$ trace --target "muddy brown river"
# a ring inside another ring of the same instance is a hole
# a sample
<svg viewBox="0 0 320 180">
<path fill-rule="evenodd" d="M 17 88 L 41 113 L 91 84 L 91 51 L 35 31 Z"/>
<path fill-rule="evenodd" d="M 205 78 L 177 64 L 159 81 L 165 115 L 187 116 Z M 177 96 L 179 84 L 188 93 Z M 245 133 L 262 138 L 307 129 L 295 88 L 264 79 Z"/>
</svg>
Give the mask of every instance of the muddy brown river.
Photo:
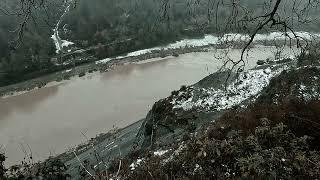
<svg viewBox="0 0 320 180">
<path fill-rule="evenodd" d="M 97 134 L 108 131 L 115 127 L 124 127 L 140 119 L 144 118 L 148 111 L 157 100 L 167 97 L 172 90 L 179 89 L 181 85 L 190 85 L 195 83 L 210 73 L 214 72 L 221 66 L 222 62 L 212 55 L 221 53 L 221 50 L 217 51 L 185 54 L 178 57 L 170 57 L 162 59 L 156 59 L 118 67 L 108 72 L 91 74 L 82 78 L 73 78 L 57 85 L 31 91 L 21 95 L 4 98 L 0 98 L 0 151 L 5 151 L 8 158 L 7 165 L 9 165 L 20 162 L 26 154 L 32 153 L 34 161 L 42 160 L 51 155 L 56 155 L 63 152 L 69 148 L 86 141 L 82 133 L 89 137 L 95 137 Z M 265 47 L 253 48 L 249 55 L 247 68 L 255 66 L 256 60 L 273 57 L 273 51 Z M 233 50 L 229 53 L 231 58 L 239 58 L 240 54 L 240 50 Z M 286 49 L 284 54 L 293 55 L 290 50 Z"/>
</svg>

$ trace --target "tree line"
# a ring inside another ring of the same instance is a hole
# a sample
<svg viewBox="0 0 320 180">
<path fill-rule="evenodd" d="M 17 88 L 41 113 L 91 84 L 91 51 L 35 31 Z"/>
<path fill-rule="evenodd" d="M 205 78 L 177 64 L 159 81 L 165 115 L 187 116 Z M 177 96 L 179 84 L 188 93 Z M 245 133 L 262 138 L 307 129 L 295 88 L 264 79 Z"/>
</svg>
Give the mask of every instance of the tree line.
<svg viewBox="0 0 320 180">
<path fill-rule="evenodd" d="M 188 37 L 200 37 L 207 33 L 220 33 L 233 32 L 250 34 L 259 24 L 263 15 L 271 11 L 276 0 L 267 1 L 245 0 L 160 0 L 137 0 L 133 1 L 123 0 L 74 0 L 72 8 L 59 27 L 61 38 L 75 43 L 77 47 L 85 49 L 93 46 L 110 45 L 108 52 L 98 52 L 99 59 L 105 56 L 117 56 L 127 52 L 164 44 Z M 42 0 L 1 0 L 0 13 L 0 72 L 6 75 L 0 81 L 0 86 L 16 82 L 24 75 L 37 72 L 51 72 L 55 65 L 49 59 L 55 55 L 55 47 L 51 37 L 53 29 L 64 10 L 65 0 L 56 0 L 52 1 Z M 310 20 L 319 15 L 318 11 L 312 11 L 307 2 L 299 0 L 282 0 L 279 9 L 276 13 L 274 20 L 286 18 L 296 30 L 311 31 L 318 31 L 320 26 L 319 22 L 305 23 L 299 26 L 295 23 Z M 264 26 L 259 33 L 282 29 L 279 25 L 270 29 Z M 28 8 L 28 2 L 38 2 L 38 4 L 31 4 L 33 8 Z M 131 41 L 129 47 L 124 41 Z M 287 12 L 288 7 L 292 7 L 290 13 Z"/>
</svg>

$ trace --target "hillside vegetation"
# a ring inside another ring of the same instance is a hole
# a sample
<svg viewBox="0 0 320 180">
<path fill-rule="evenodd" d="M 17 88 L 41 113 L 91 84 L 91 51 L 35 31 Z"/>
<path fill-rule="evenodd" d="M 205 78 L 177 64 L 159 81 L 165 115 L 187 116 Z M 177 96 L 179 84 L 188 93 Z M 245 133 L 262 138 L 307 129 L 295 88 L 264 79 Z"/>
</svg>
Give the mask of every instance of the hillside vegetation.
<svg viewBox="0 0 320 180">
<path fill-rule="evenodd" d="M 134 1 L 122 0 L 81 0 L 71 6 L 70 11 L 63 18 L 59 28 L 59 33 L 61 38 L 75 43 L 76 49 L 91 49 L 88 53 L 99 59 L 121 55 L 136 50 L 157 46 L 185 38 L 196 37 L 200 37 L 208 33 L 226 33 L 230 32 L 243 33 L 247 33 L 255 24 L 249 25 L 244 29 L 236 27 L 225 27 L 231 12 L 230 10 L 231 6 L 227 4 L 220 7 L 218 12 L 214 12 L 215 4 L 207 0 L 193 0 L 189 1 L 179 0 L 173 0 L 169 1 L 168 7 L 164 7 L 163 1 L 138 0 Z M 19 37 L 16 29 L 21 22 L 21 18 L 4 13 L 0 14 L 0 86 L 3 86 L 43 75 L 63 69 L 62 67 L 57 67 L 55 63 L 50 60 L 54 57 L 59 57 L 55 52 L 55 46 L 51 37 L 56 24 L 65 10 L 66 7 L 63 0 L 46 1 L 46 9 L 36 9 L 31 19 L 24 30 L 24 34 L 20 41 L 14 41 Z M 241 5 L 257 13 L 263 11 L 262 5 L 258 2 L 254 0 L 241 1 Z M 19 7 L 18 0 L 1 0 L 2 7 L 8 9 L 9 12 L 16 12 Z M 319 25 L 316 21 L 311 23 L 297 26 L 294 29 L 298 31 L 313 31 L 317 32 Z M 318 12 L 308 12 L 309 18 L 317 17 Z M 286 6 L 291 6 L 292 2 L 286 2 Z M 285 12 L 284 7 L 280 10 Z M 91 58 L 92 62 L 96 58 Z"/>
</svg>

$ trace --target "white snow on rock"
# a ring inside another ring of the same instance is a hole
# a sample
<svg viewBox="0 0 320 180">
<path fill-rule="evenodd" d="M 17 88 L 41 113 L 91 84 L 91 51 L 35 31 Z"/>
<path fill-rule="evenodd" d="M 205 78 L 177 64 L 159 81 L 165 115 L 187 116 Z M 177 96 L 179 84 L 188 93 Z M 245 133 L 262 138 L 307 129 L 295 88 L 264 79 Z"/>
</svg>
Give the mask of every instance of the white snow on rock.
<svg viewBox="0 0 320 180">
<path fill-rule="evenodd" d="M 273 32 L 269 34 L 258 34 L 255 38 L 255 40 L 263 41 L 264 40 L 283 40 L 292 38 L 293 40 L 297 35 L 297 38 L 301 39 L 310 40 L 320 38 L 320 34 L 311 33 L 307 32 L 302 32 L 302 31 L 300 32 L 294 32 L 296 33 L 289 32 L 285 33 L 281 32 Z"/>
<path fill-rule="evenodd" d="M 167 153 L 169 150 L 157 150 L 159 151 L 155 151 L 153 154 L 156 156 L 161 156 Z"/>
<path fill-rule="evenodd" d="M 131 52 L 123 56 L 119 56 L 113 59 L 120 59 L 128 57 L 134 57 L 139 56 L 145 54 L 151 53 L 154 51 L 183 48 L 186 47 L 201 47 L 210 45 L 214 45 L 221 44 L 225 42 L 240 41 L 247 41 L 251 38 L 249 35 L 229 33 L 219 37 L 214 35 L 206 35 L 202 38 L 194 39 L 185 39 L 169 44 L 165 46 L 160 46 Z M 257 34 L 254 39 L 254 42 L 259 41 L 264 41 L 283 40 L 291 38 L 294 38 L 294 33 L 289 33 L 285 34 L 282 32 L 273 32 L 268 34 Z M 56 52 L 59 53 L 63 48 L 74 44 L 75 43 L 65 40 L 60 40 L 59 33 L 58 29 L 61 19 L 60 19 L 58 23 L 56 28 L 54 29 L 54 33 L 51 38 L 52 38 L 55 44 L 56 48 Z M 307 40 L 320 39 L 320 34 L 317 34 L 305 32 L 294 32 L 299 38 Z M 106 63 L 112 59 L 108 58 L 96 62 L 97 64 L 102 63 Z M 67 13 L 69 9 L 68 5 L 64 13 Z M 64 14 L 63 16 L 60 18 L 63 18 Z"/>
<path fill-rule="evenodd" d="M 209 35 L 205 35 L 204 38 L 198 39 L 187 39 L 175 42 L 175 43 L 169 45 L 164 47 L 164 49 L 169 49 L 182 48 L 187 46 L 192 47 L 199 47 L 209 45 L 217 44 L 219 42 L 219 38 L 217 36 Z"/>
<path fill-rule="evenodd" d="M 134 161 L 129 167 L 132 169 L 130 170 L 135 170 L 135 168 L 137 168 L 144 160 L 144 158 L 140 158 L 142 159 L 137 159 L 135 163 Z"/>
<path fill-rule="evenodd" d="M 250 98 L 255 99 L 259 92 L 268 85 L 271 79 L 280 73 L 284 70 L 284 68 L 280 68 L 276 70 L 272 70 L 270 67 L 266 69 L 250 70 L 240 76 L 238 80 L 232 83 L 226 89 L 217 89 L 211 88 L 205 89 L 201 89 L 201 93 L 205 95 L 200 98 L 195 98 L 192 91 L 191 93 L 191 97 L 185 100 L 179 101 L 174 99 L 171 103 L 175 106 L 172 108 L 181 108 L 185 110 L 198 109 L 210 111 L 208 110 L 216 110 L 218 111 L 228 109 L 232 107 L 240 104 L 246 100 Z"/>
<path fill-rule="evenodd" d="M 267 41 L 282 40 L 295 39 L 296 37 L 300 39 L 309 40 L 317 39 L 320 38 L 320 34 L 311 33 L 307 32 L 294 32 L 296 33 L 288 32 L 287 33 L 281 32 L 271 32 L 273 33 L 265 34 L 257 34 L 254 39 L 254 41 Z M 226 34 L 222 37 L 220 41 L 249 41 L 251 37 L 248 35 L 238 34 L 234 34 L 230 33 L 232 34 Z"/>
<path fill-rule="evenodd" d="M 206 35 L 202 38 L 196 39 L 186 39 L 175 42 L 165 46 L 162 46 L 136 51 L 129 53 L 125 56 L 120 56 L 116 58 L 119 58 L 130 57 L 137 56 L 145 54 L 150 53 L 155 50 L 162 50 L 175 49 L 187 47 L 200 47 L 209 45 L 213 45 L 220 44 L 227 41 L 247 41 L 251 38 L 250 37 L 249 35 L 239 34 L 229 33 L 231 34 L 225 34 L 224 36 L 220 37 L 213 35 Z M 295 38 L 293 33 L 288 33 L 286 34 L 282 32 L 271 32 L 273 33 L 265 34 L 257 34 L 254 39 L 254 41 L 264 41 L 283 40 L 291 38 Z M 320 34 L 317 34 L 305 32 L 295 32 L 295 33 L 299 38 L 307 40 L 311 40 L 313 39 L 320 38 Z"/>
<path fill-rule="evenodd" d="M 315 86 L 308 86 L 308 87 L 302 84 L 299 87 L 299 91 L 300 97 L 304 98 L 303 99 L 307 101 L 314 100 L 320 100 L 320 93 L 317 87 Z"/>
<path fill-rule="evenodd" d="M 64 48 L 62 47 L 67 47 L 73 45 L 74 45 L 74 43 L 66 40 L 61 40 L 62 42 L 61 47 Z"/>
<path fill-rule="evenodd" d="M 61 50 L 59 41 L 57 35 L 56 37 L 56 33 L 52 35 L 51 38 L 52 38 L 56 48 L 56 53 L 59 53 Z"/>
<path fill-rule="evenodd" d="M 103 64 L 108 62 L 112 60 L 111 58 L 105 58 L 107 59 L 103 59 L 95 62 L 95 64 Z"/>
<path fill-rule="evenodd" d="M 187 146 L 186 145 L 182 143 L 183 144 L 180 144 L 179 148 L 174 151 L 167 159 L 164 159 L 162 163 L 166 164 L 166 163 L 170 162 L 177 156 L 186 149 Z"/>
<path fill-rule="evenodd" d="M 198 171 L 202 171 L 202 167 L 198 164 L 195 164 L 195 169 L 194 167 L 193 175 Z"/>
<path fill-rule="evenodd" d="M 54 29 L 53 30 L 54 34 L 51 37 L 53 40 L 56 47 L 56 51 L 57 55 L 64 47 L 67 47 L 71 45 L 74 45 L 74 43 L 66 40 L 62 40 L 59 35 L 59 28 L 60 24 L 67 13 L 69 12 L 71 4 L 72 4 L 73 0 L 69 0 L 65 1 L 65 8 L 63 13 L 57 23 Z"/>
<path fill-rule="evenodd" d="M 67 73 L 72 71 L 72 69 L 69 69 L 65 71 Z"/>
<path fill-rule="evenodd" d="M 145 54 L 150 53 L 154 50 L 160 50 L 162 49 L 157 47 L 155 48 L 145 49 L 137 51 L 131 52 L 129 53 L 125 56 L 123 57 L 128 57 L 137 56 Z"/>
</svg>

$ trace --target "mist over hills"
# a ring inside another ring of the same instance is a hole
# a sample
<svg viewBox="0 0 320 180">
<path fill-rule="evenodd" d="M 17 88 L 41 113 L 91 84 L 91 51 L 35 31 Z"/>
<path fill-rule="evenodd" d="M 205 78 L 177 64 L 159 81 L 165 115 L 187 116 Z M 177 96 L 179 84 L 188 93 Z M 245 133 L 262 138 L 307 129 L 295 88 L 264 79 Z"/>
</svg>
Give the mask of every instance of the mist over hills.
<svg viewBox="0 0 320 180">
<path fill-rule="evenodd" d="M 61 0 L 49 1 L 45 1 L 45 8 L 34 9 L 32 16 L 25 28 L 23 36 L 20 41 L 16 41 L 18 32 L 17 28 L 23 17 L 11 14 L 19 11 L 19 0 L 1 0 L 2 8 L 7 10 L 0 13 L 0 71 L 6 75 L 0 75 L 1 82 L 1 86 L 21 81 L 21 77 L 26 75 L 30 78 L 49 73 L 56 70 L 55 64 L 50 59 L 56 55 L 54 42 L 51 37 L 54 29 L 58 21 L 65 10 L 67 3 L 72 3 L 70 10 L 62 19 L 58 29 L 61 38 L 75 43 L 77 48 L 85 49 L 90 47 L 103 45 L 109 47 L 108 51 L 102 50 L 94 54 L 98 54 L 97 58 L 102 58 L 120 55 L 137 50 L 156 46 L 176 41 L 184 38 L 199 37 L 209 33 L 224 33 L 228 32 L 224 28 L 232 9 L 231 4 L 223 4 L 217 11 L 215 1 L 207 0 L 193 0 L 189 1 L 181 0 L 171 0 L 167 5 L 162 1 L 138 0 L 133 1 L 123 0 L 84 0 L 75 2 Z M 262 2 L 253 0 L 243 0 L 240 5 L 257 14 L 265 12 Z M 304 26 L 296 26 L 294 30 L 312 31 L 316 31 L 320 25 L 317 21 Z M 248 25 L 245 29 L 230 27 L 227 30 L 231 32 L 246 33 L 257 24 Z M 292 5 L 293 1 L 284 1 L 280 11 L 284 17 L 287 15 L 286 9 Z M 317 16 L 318 12 L 307 12 L 311 18 Z M 15 47 L 19 44 L 18 48 Z"/>
</svg>

